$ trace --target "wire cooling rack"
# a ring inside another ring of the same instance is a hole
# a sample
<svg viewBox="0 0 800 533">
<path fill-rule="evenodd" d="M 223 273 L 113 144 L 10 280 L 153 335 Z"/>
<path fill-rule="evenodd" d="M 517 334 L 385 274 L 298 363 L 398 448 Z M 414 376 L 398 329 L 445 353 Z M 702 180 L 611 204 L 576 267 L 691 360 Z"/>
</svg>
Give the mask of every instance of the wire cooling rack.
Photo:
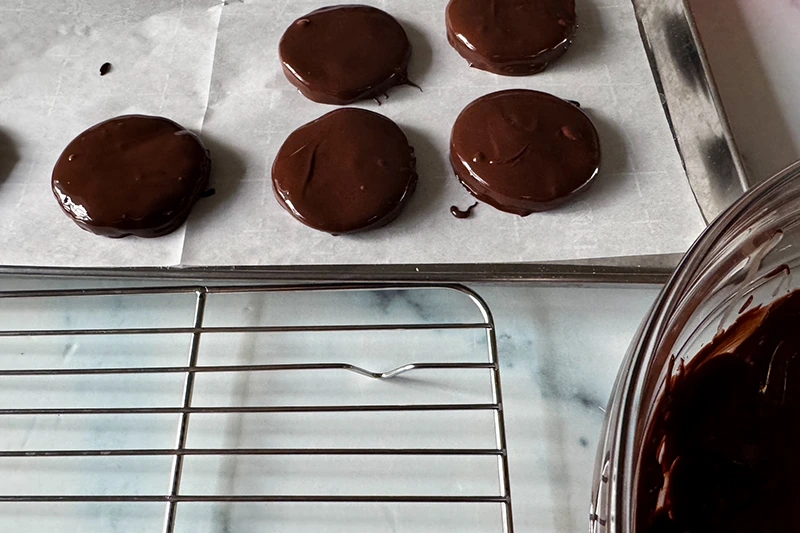
<svg viewBox="0 0 800 533">
<path fill-rule="evenodd" d="M 246 526 L 281 514 L 289 531 L 299 531 L 297 517 L 346 518 L 352 531 L 359 529 L 347 512 L 369 517 L 376 506 L 396 524 L 406 512 L 420 520 L 447 506 L 452 516 L 470 517 L 471 509 L 488 507 L 497 532 L 513 533 L 511 493 L 499 363 L 492 313 L 480 296 L 460 285 L 330 285 L 296 286 L 209 286 L 0 292 L 0 529 L 9 531 L 51 520 L 50 525 L 84 524 L 81 513 L 101 517 L 106 528 L 128 521 L 136 531 L 247 531 Z M 490 479 L 476 473 L 485 459 L 493 465 Z M 447 523 L 432 517 L 430 530 L 447 531 Z M 64 506 L 90 506 L 82 511 L 63 513 Z M 419 481 L 426 476 L 434 478 L 435 488 Z M 184 506 L 210 505 L 208 512 Z M 256 504 L 258 512 L 240 510 Z M 355 480 L 355 489 L 342 487 Z"/>
</svg>

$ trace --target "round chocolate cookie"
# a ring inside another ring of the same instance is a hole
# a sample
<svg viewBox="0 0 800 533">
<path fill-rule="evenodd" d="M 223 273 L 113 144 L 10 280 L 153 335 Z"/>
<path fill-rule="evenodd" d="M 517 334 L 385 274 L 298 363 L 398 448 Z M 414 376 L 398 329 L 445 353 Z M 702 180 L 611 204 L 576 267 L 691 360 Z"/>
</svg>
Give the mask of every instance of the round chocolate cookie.
<svg viewBox="0 0 800 533">
<path fill-rule="evenodd" d="M 574 0 L 450 0 L 446 13 L 447 35 L 450 43 L 473 67 L 501 75 L 518 76 L 534 74 L 540 72 L 566 52 L 574 37 L 577 26 Z"/>
<path fill-rule="evenodd" d="M 394 18 L 382 10 L 362 5 L 343 5 L 319 9 L 293 22 L 282 37 L 279 46 L 280 57 L 285 75 L 308 99 L 325 104 L 345 105 L 361 99 L 374 98 L 394 86 L 408 83 L 407 70 L 411 52 L 411 47 L 404 29 Z"/>
<path fill-rule="evenodd" d="M 52 189 L 63 210 L 83 229 L 109 237 L 123 237 L 130 235 L 145 237 L 158 237 L 174 231 L 186 220 L 194 203 L 207 188 L 211 163 L 208 151 L 197 137 L 173 121 L 160 117 L 129 115 L 111 119 L 93 126 L 76 137 L 65 149 L 55 165 L 52 176 Z"/>
<path fill-rule="evenodd" d="M 450 154 L 451 163 L 459 180 L 475 197 L 501 210 L 523 216 L 557 207 L 573 195 L 587 188 L 598 172 L 601 152 L 598 135 L 591 121 L 577 106 L 546 93 L 528 90 L 507 90 L 486 95 L 469 104 L 458 117 L 452 131 Z"/>
<path fill-rule="evenodd" d="M 389 223 L 397 217 L 415 189 L 417 180 L 414 152 L 402 130 L 391 120 L 381 115 L 361 109 L 347 108 L 331 112 L 293 132 L 280 149 L 274 163 L 272 174 L 274 191 L 279 202 L 296 218 L 310 227 L 336 235 L 379 227 Z"/>
</svg>

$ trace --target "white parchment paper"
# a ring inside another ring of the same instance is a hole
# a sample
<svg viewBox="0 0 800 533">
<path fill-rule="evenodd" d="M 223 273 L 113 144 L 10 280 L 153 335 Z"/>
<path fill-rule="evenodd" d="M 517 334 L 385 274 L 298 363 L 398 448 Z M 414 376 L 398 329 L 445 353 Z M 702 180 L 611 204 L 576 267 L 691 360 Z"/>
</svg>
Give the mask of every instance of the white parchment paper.
<svg viewBox="0 0 800 533">
<path fill-rule="evenodd" d="M 56 266 L 149 266 L 172 265 L 180 261 L 184 239 L 184 228 L 160 239 L 107 239 L 83 231 L 62 213 L 49 187 L 52 168 L 64 147 L 84 129 L 113 116 L 132 113 L 166 115 L 194 131 L 200 130 L 207 103 L 216 31 L 222 6 L 219 0 L 26 0 L 0 5 L 0 229 L 0 264 Z M 113 64 L 111 73 L 101 77 L 98 70 L 105 61 Z"/>
<path fill-rule="evenodd" d="M 525 262 L 683 252 L 704 226 L 674 146 L 642 45 L 629 0 L 578 0 L 580 30 L 573 48 L 544 74 L 522 78 L 504 78 L 470 68 L 446 42 L 444 19 L 446 0 L 358 0 L 387 10 L 402 22 L 414 46 L 409 75 L 424 91 L 409 87 L 395 88 L 381 107 L 371 100 L 358 105 L 385 114 L 400 124 L 416 149 L 420 179 L 417 191 L 401 217 L 384 229 L 353 236 L 333 237 L 302 226 L 278 205 L 271 190 L 270 171 L 274 155 L 291 131 L 335 108 L 307 101 L 284 79 L 276 53 L 280 35 L 295 18 L 329 3 L 324 0 L 173 0 L 157 2 L 41 1 L 27 0 L 0 21 L 0 71 L 12 74 L 0 82 L 0 141 L 6 162 L 0 169 L 0 264 L 82 266 L 467 263 Z M 198 131 L 212 152 L 214 196 L 198 204 L 184 229 L 156 241 L 131 238 L 114 241 L 83 232 L 61 213 L 49 190 L 49 172 L 61 149 L 79 132 L 102 119 L 128 112 L 163 114 Z M 447 161 L 449 133 L 456 116 L 470 101 L 489 92 L 516 87 L 538 89 L 580 102 L 599 128 L 604 158 L 601 174 L 588 194 L 556 211 L 519 218 L 481 204 L 470 220 L 457 220 L 449 214 L 450 205 L 469 206 L 472 199 L 455 179 Z M 114 63 L 114 71 L 101 79 L 96 70 L 105 60 Z"/>
</svg>

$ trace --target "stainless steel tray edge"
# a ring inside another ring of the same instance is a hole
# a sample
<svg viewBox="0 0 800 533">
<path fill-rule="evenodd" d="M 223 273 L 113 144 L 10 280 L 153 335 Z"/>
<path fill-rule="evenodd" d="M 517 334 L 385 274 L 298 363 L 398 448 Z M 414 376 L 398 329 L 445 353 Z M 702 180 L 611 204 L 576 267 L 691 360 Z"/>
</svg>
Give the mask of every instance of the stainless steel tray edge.
<svg viewBox="0 0 800 533">
<path fill-rule="evenodd" d="M 667 118 L 693 192 L 707 223 L 713 220 L 751 185 L 732 133 L 690 8 L 686 0 L 632 0 L 644 45 Z"/>
<path fill-rule="evenodd" d="M 0 267 L 0 276 L 35 276 L 46 278 L 126 279 L 206 282 L 210 280 L 237 282 L 312 283 L 336 281 L 356 284 L 376 282 L 401 283 L 493 282 L 497 283 L 522 282 L 533 284 L 566 284 L 570 285 L 603 284 L 623 285 L 627 284 L 658 285 L 666 283 L 680 258 L 679 254 L 638 258 L 611 258 L 601 265 L 595 265 L 584 262 L 570 265 L 541 263 L 509 264 L 391 265 L 347 265 L 275 267 L 237 266 L 209 268 L 205 267 L 129 268 Z"/>
</svg>

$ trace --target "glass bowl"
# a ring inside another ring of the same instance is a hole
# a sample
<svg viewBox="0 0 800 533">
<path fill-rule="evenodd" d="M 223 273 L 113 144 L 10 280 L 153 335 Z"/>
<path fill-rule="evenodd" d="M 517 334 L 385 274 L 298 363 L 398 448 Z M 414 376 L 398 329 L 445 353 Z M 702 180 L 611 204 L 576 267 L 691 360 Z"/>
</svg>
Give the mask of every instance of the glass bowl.
<svg viewBox="0 0 800 533">
<path fill-rule="evenodd" d="M 590 533 L 633 533 L 635 528 L 639 457 L 647 428 L 668 377 L 677 372 L 681 361 L 688 361 L 721 330 L 733 323 L 743 308 L 766 304 L 800 286 L 800 276 L 791 276 L 800 262 L 800 161 L 749 191 L 712 223 L 690 249 L 665 287 L 637 332 L 619 371 L 610 400 L 596 462 L 590 510 Z"/>
</svg>

